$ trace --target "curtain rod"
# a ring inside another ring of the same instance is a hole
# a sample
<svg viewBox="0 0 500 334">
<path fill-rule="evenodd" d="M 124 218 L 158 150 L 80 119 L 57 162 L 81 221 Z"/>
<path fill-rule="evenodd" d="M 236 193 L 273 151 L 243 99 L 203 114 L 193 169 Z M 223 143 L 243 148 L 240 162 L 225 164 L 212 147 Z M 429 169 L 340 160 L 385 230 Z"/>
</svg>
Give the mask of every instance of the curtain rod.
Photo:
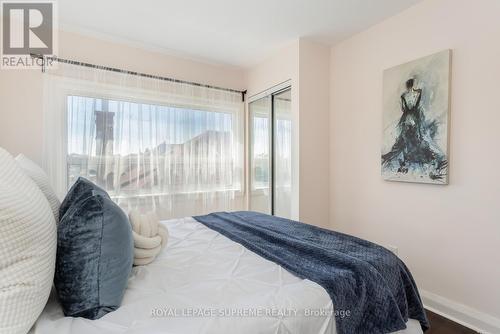
<svg viewBox="0 0 500 334">
<path fill-rule="evenodd" d="M 178 83 L 207 88 L 224 91 L 236 93 L 240 93 L 242 96 L 242 101 L 245 101 L 246 90 L 243 91 L 234 89 L 226 88 L 204 84 L 188 81 L 176 79 L 154 75 L 138 72 L 121 69 L 82 62 L 56 57 L 44 57 L 43 55 L 31 53 L 30 55 L 32 58 L 41 59 L 42 61 L 42 72 L 45 72 L 46 61 L 49 60 L 56 61 L 62 63 L 91 68 L 131 75 L 153 79 Z"/>
</svg>

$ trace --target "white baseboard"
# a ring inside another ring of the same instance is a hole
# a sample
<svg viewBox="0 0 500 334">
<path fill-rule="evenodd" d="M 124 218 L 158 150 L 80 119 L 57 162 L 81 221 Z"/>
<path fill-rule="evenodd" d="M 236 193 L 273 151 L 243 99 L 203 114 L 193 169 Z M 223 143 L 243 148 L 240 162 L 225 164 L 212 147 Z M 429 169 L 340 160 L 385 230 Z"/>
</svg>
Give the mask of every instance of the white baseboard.
<svg viewBox="0 0 500 334">
<path fill-rule="evenodd" d="M 500 334 L 500 319 L 458 303 L 424 290 L 420 290 L 420 294 L 422 298 L 425 308 L 433 312 L 471 329 L 483 334 Z"/>
</svg>

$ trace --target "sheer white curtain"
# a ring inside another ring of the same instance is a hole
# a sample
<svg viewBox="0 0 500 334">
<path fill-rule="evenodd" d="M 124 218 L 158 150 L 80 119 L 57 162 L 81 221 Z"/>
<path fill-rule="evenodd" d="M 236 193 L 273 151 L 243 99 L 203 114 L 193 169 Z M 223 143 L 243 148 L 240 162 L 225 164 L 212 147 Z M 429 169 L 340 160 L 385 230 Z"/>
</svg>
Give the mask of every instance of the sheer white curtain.
<svg viewBox="0 0 500 334">
<path fill-rule="evenodd" d="M 143 211 L 154 210 L 164 219 L 200 214 L 220 210 L 238 210 L 244 208 L 243 173 L 243 104 L 239 93 L 137 76 L 61 63 L 58 68 L 45 75 L 44 138 L 44 164 L 61 197 L 79 176 L 85 177 L 106 189 L 117 203 L 125 209 L 137 208 Z"/>
</svg>

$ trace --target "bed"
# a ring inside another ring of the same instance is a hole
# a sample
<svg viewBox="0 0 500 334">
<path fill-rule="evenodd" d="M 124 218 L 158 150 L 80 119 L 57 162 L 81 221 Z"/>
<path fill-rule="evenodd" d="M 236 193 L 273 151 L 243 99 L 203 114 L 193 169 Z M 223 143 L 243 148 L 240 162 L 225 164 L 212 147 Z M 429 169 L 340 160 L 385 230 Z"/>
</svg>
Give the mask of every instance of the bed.
<svg viewBox="0 0 500 334">
<path fill-rule="evenodd" d="M 97 320 L 65 317 L 55 297 L 55 293 L 51 294 L 48 304 L 30 332 L 34 334 L 141 333 L 190 333 L 305 333 L 309 334 L 336 333 L 335 320 L 333 316 L 334 307 L 328 294 L 321 286 L 309 280 L 296 277 L 278 265 L 263 258 L 189 217 L 162 222 L 171 233 L 168 245 L 154 262 L 146 266 L 134 267 L 121 307 Z M 423 333 L 419 323 L 410 319 L 407 323 L 407 329 L 397 333 L 412 334 Z"/>
</svg>

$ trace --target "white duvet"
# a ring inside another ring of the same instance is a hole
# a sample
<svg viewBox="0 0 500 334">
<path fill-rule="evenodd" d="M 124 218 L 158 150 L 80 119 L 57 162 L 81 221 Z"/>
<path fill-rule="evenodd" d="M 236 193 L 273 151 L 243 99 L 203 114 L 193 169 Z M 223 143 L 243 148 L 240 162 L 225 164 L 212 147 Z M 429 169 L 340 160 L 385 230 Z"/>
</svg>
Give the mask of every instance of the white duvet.
<svg viewBox="0 0 500 334">
<path fill-rule="evenodd" d="M 300 333 L 309 334 L 336 333 L 331 300 L 325 290 L 316 283 L 296 277 L 277 265 L 264 259 L 191 218 L 164 221 L 171 235 L 167 246 L 154 262 L 146 266 L 134 267 L 122 305 L 119 309 L 93 321 L 81 318 L 65 317 L 53 294 L 30 333 L 48 334 L 131 333 L 151 334 L 155 333 L 174 334 L 215 333 L 219 334 L 232 333 L 250 334 L 263 333 Z M 410 320 L 404 334 L 422 334 L 418 321 Z"/>
</svg>

